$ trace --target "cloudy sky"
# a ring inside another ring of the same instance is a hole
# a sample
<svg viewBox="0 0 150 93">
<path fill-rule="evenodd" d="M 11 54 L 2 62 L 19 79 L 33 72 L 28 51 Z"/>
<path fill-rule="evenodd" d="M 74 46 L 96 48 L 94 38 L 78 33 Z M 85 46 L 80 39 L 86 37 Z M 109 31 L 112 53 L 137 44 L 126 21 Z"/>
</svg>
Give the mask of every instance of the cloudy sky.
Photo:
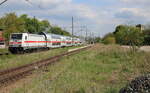
<svg viewBox="0 0 150 93">
<path fill-rule="evenodd" d="M 81 29 L 84 30 L 86 25 L 88 29 L 88 32 L 92 32 L 97 36 L 104 36 L 106 33 L 115 31 L 114 30 L 116 25 L 121 24 L 140 24 L 138 23 L 145 24 L 150 23 L 150 0 L 8 0 L 6 3 L 0 6 L 0 16 L 4 16 L 6 14 L 4 13 L 15 12 L 19 15 L 22 14 L 27 14 L 31 17 L 35 16 L 40 19 L 45 19 L 50 20 L 51 24 L 60 26 L 69 31 L 70 31 L 71 21 L 71 17 L 74 16 L 75 32 L 76 33 L 84 35 L 86 33 L 80 31 Z M 4 0 L 0 0 L 1 3 Z"/>
</svg>

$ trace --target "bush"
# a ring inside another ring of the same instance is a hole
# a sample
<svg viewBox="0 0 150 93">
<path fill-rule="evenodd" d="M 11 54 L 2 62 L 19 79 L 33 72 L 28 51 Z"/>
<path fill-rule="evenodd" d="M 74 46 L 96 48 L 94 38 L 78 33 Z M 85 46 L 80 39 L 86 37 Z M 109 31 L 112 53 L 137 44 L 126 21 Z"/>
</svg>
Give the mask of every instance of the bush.
<svg viewBox="0 0 150 93">
<path fill-rule="evenodd" d="M 118 44 L 125 45 L 130 45 L 134 46 L 134 45 L 138 46 L 142 45 L 144 37 L 143 38 L 143 34 L 140 29 L 135 27 L 129 26 L 123 26 L 121 27 L 115 31 L 115 35 L 116 41 Z"/>
<path fill-rule="evenodd" d="M 108 37 L 104 39 L 103 42 L 105 44 L 116 44 L 116 40 L 115 37 Z"/>
</svg>

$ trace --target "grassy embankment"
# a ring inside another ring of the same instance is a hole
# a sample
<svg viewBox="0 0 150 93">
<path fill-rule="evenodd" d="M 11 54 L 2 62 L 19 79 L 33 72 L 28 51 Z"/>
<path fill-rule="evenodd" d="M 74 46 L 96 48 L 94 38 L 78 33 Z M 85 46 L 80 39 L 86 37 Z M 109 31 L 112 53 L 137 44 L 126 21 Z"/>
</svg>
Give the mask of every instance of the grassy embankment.
<svg viewBox="0 0 150 93">
<path fill-rule="evenodd" d="M 0 53 L 8 53 L 8 50 L 6 49 L 0 49 Z"/>
<path fill-rule="evenodd" d="M 26 64 L 27 64 L 38 61 L 44 59 L 57 55 L 68 50 L 69 49 L 78 47 L 80 46 L 75 46 L 77 47 L 70 47 L 62 48 L 54 49 L 47 51 L 39 52 L 35 53 L 31 53 L 22 55 L 12 55 L 14 54 L 0 56 L 0 70 L 2 69 L 6 69 L 8 68 L 20 66 Z M 1 49 L 1 52 L 5 53 L 4 52 L 8 50 L 6 49 Z"/>
<path fill-rule="evenodd" d="M 30 77 L 29 81 L 27 80 L 18 86 L 14 86 L 17 88 L 13 89 L 12 89 L 10 93 L 117 93 L 121 87 L 122 87 L 130 80 L 140 74 L 146 73 L 149 72 L 150 64 L 150 53 L 149 53 L 140 52 L 132 53 L 126 49 L 124 49 L 119 46 L 114 45 L 110 46 L 101 45 L 97 45 L 92 48 L 86 51 L 83 51 L 78 54 L 68 57 L 63 58 L 60 62 L 50 66 L 44 70 L 40 70 L 36 71 L 34 76 Z"/>
</svg>

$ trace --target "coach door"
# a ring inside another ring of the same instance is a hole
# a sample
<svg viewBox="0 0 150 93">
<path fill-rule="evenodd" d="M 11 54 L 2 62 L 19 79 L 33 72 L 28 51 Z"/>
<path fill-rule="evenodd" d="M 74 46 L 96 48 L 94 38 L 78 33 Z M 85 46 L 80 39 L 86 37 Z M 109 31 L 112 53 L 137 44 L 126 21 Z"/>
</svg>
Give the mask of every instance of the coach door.
<svg viewBox="0 0 150 93">
<path fill-rule="evenodd" d="M 28 40 L 28 36 L 26 34 L 25 37 L 24 46 L 27 48 L 29 45 Z"/>
</svg>

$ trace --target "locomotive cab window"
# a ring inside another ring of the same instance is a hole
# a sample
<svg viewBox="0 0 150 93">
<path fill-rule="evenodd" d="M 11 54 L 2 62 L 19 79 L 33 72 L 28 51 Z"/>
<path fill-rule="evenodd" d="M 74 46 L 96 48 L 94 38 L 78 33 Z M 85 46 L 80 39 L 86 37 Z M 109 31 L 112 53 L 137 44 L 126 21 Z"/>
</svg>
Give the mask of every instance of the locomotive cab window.
<svg viewBox="0 0 150 93">
<path fill-rule="evenodd" d="M 0 45 L 4 45 L 5 43 L 4 42 L 0 42 Z"/>
<path fill-rule="evenodd" d="M 12 34 L 11 37 L 11 39 L 22 39 L 22 34 Z"/>
</svg>

